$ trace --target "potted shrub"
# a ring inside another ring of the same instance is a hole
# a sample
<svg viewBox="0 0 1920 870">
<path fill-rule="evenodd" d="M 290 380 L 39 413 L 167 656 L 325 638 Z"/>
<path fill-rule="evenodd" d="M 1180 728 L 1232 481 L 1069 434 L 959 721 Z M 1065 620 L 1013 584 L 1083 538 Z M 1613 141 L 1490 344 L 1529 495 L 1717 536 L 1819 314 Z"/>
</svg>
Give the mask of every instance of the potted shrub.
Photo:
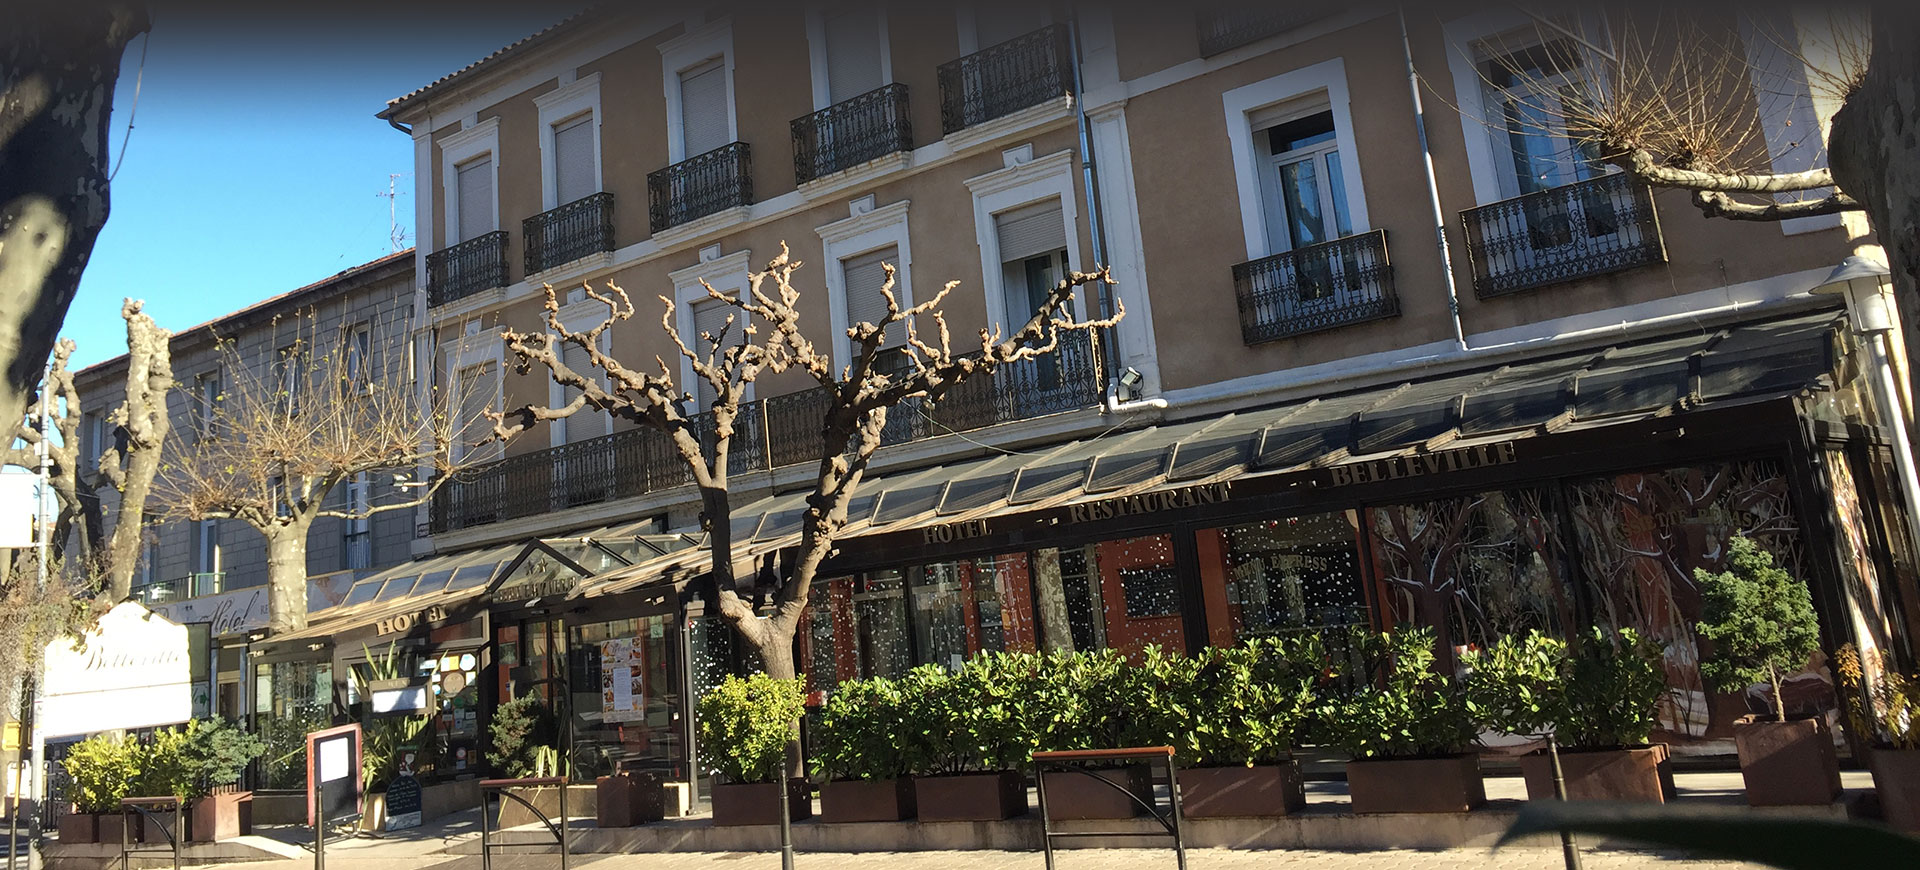
<svg viewBox="0 0 1920 870">
<path fill-rule="evenodd" d="M 1867 680 L 1859 653 L 1849 644 L 1836 652 L 1834 663 L 1837 680 L 1845 689 L 1843 696 L 1850 726 L 1862 742 L 1872 742 L 1868 760 L 1884 820 L 1891 826 L 1904 831 L 1920 831 L 1920 676 L 1902 674 L 1886 660 L 1875 680 Z"/>
<path fill-rule="evenodd" d="M 1050 751 L 1107 749 L 1167 744 L 1166 728 L 1154 726 L 1155 710 L 1165 707 L 1154 700 L 1162 680 L 1180 681 L 1188 663 L 1180 657 L 1167 655 L 1155 645 L 1143 650 L 1143 667 L 1135 667 L 1114 650 L 1050 655 L 1039 660 L 1032 697 L 1034 710 L 1043 712 L 1033 748 Z M 1055 820 L 1128 818 L 1140 814 L 1152 795 L 1151 769 L 1139 763 L 1118 763 L 1106 766 L 1051 770 L 1042 773 L 1049 815 Z"/>
<path fill-rule="evenodd" d="M 500 777 L 513 779 L 563 776 L 558 754 L 559 723 L 545 702 L 537 695 L 525 695 L 497 706 L 489 724 L 489 746 L 486 756 L 489 766 Z M 516 791 L 530 803 L 551 816 L 558 811 L 558 790 L 536 788 Z M 500 807 L 499 824 L 504 828 L 532 821 L 518 804 L 503 800 Z M 393 773 L 390 760 L 383 760 L 379 786 L 383 789 Z"/>
<path fill-rule="evenodd" d="M 906 745 L 909 770 L 913 773 L 915 807 L 920 821 L 995 821 L 1024 814 L 1028 807 L 1024 778 L 1020 772 L 1035 748 L 1034 731 L 1027 721 L 1041 657 L 1029 654 L 988 654 L 970 660 L 956 673 L 934 665 L 923 665 L 908 672 L 899 680 L 907 725 L 902 732 L 917 737 Z"/>
<path fill-rule="evenodd" d="M 1570 800 L 1633 800 L 1662 802 L 1672 795 L 1671 769 L 1665 745 L 1646 745 L 1654 726 L 1656 703 L 1666 691 L 1660 650 L 1629 627 L 1615 632 L 1597 627 L 1582 635 L 1577 647 L 1535 631 L 1524 637 L 1508 636 L 1485 650 L 1470 651 L 1463 661 L 1468 669 L 1465 694 L 1479 725 L 1518 735 L 1551 736 L 1556 740 Z M 1549 755 L 1543 750 L 1520 758 L 1530 800 L 1552 799 L 1555 795 Z"/>
<path fill-rule="evenodd" d="M 133 780 L 129 788 L 129 797 L 163 798 L 171 797 L 180 801 L 181 816 L 176 820 L 171 808 L 155 805 L 146 807 L 151 817 L 132 812 L 127 815 L 127 824 L 139 826 L 129 833 L 129 838 L 144 843 L 168 843 L 168 834 L 184 843 L 188 832 L 184 829 L 188 823 L 186 801 L 193 788 L 194 771 L 189 768 L 184 750 L 187 739 L 186 731 L 174 727 L 155 730 L 146 740 L 131 740 Z"/>
<path fill-rule="evenodd" d="M 197 720 L 186 725 L 183 742 L 178 748 L 180 778 L 173 793 L 189 802 L 188 839 L 193 842 L 215 842 L 251 833 L 251 792 L 234 790 L 214 791 L 237 783 L 247 765 L 264 753 L 264 743 L 260 738 L 230 723 L 218 720 Z"/>
<path fill-rule="evenodd" d="M 132 743 L 121 736 L 101 734 L 90 737 L 74 745 L 61 762 L 68 778 L 62 794 L 70 804 L 70 811 L 59 821 L 59 836 L 63 843 L 121 842 L 120 801 L 127 796 L 134 777 Z"/>
<path fill-rule="evenodd" d="M 1695 577 L 1702 599 L 1702 620 L 1697 626 L 1699 635 L 1713 643 L 1711 654 L 1700 664 L 1703 680 L 1720 692 L 1741 692 L 1764 680 L 1772 690 L 1773 719 L 1735 723 L 1735 739 L 1749 805 L 1763 806 L 1831 803 L 1842 791 L 1832 734 L 1820 715 L 1789 720 L 1780 678 L 1805 666 L 1818 647 L 1818 627 L 1809 589 L 1776 566 L 1772 557 L 1746 537 L 1734 537 L 1729 544 L 1728 570 L 1717 574 L 1695 569 Z"/>
<path fill-rule="evenodd" d="M 904 720 L 901 688 L 893 681 L 882 677 L 843 682 L 825 698 L 812 738 L 812 758 L 817 776 L 821 777 L 821 811 L 824 822 L 896 821 L 914 817 L 914 789 L 908 773 L 908 754 L 901 741 Z"/>
<path fill-rule="evenodd" d="M 745 678 L 731 676 L 699 700 L 697 711 L 699 750 L 704 763 L 721 781 L 712 789 L 713 825 L 768 825 L 780 823 L 780 776 L 788 761 L 789 746 L 804 710 L 805 691 L 799 680 L 778 680 L 761 673 Z M 788 780 L 788 818 L 798 820 L 811 817 L 811 800 L 804 777 Z"/>
<path fill-rule="evenodd" d="M 1292 756 L 1315 699 L 1326 659 L 1317 635 L 1257 638 L 1230 649 L 1210 648 L 1191 658 L 1160 663 L 1149 659 L 1145 667 L 1161 671 L 1149 684 L 1151 724 L 1175 750 L 1186 817 L 1285 816 L 1305 807 L 1301 775 Z"/>
<path fill-rule="evenodd" d="M 1435 671 L 1434 632 L 1429 628 L 1404 628 L 1390 633 L 1365 637 L 1361 645 L 1369 668 L 1345 691 L 1338 694 L 1322 709 L 1321 724 L 1328 741 L 1353 757 L 1346 768 L 1353 813 L 1459 813 L 1485 805 L 1485 793 L 1476 753 L 1469 751 L 1477 735 L 1470 709 L 1446 676 Z"/>
</svg>

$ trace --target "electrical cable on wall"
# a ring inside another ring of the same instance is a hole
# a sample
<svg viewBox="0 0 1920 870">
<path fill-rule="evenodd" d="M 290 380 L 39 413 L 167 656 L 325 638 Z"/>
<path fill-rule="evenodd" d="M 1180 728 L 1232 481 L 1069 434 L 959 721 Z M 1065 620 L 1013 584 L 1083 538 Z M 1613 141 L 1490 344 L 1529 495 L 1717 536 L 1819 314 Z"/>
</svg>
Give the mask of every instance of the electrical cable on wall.
<svg viewBox="0 0 1920 870">
<path fill-rule="evenodd" d="M 134 121 L 141 92 L 146 56 L 151 37 L 151 28 L 142 34 L 142 55 L 137 69 L 134 93 L 130 104 L 127 131 L 123 138 L 119 153 L 116 157 L 114 165 L 109 174 L 108 181 L 110 185 L 123 163 L 127 148 L 134 126 Z"/>
</svg>

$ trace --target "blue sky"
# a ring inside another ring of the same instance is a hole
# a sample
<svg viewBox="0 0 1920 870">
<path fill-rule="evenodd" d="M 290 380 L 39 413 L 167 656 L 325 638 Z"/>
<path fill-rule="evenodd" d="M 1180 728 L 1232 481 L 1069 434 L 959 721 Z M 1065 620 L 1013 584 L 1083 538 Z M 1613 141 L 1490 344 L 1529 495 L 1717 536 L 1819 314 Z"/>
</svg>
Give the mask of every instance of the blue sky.
<svg viewBox="0 0 1920 870">
<path fill-rule="evenodd" d="M 387 190 L 390 173 L 399 173 L 398 222 L 412 245 L 412 145 L 409 138 L 373 116 L 386 102 L 565 17 L 569 7 L 532 4 L 488 8 L 459 27 L 446 26 L 448 8 L 308 7 L 267 20 L 245 6 L 175 7 L 156 1 L 130 142 L 111 186 L 112 208 L 61 333 L 78 341 L 76 368 L 125 353 L 124 326 L 117 313 L 124 296 L 147 300 L 149 312 L 166 328 L 181 330 L 391 252 Z M 124 58 L 110 135 L 110 154 L 118 156 L 127 128 L 143 46 L 137 38 Z"/>
</svg>

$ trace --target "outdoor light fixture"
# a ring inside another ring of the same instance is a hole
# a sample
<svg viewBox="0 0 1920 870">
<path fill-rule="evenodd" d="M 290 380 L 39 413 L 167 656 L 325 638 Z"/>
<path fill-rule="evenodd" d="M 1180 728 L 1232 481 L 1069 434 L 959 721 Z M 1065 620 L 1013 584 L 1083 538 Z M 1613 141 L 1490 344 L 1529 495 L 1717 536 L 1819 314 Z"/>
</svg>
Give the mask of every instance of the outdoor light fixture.
<svg viewBox="0 0 1920 870">
<path fill-rule="evenodd" d="M 1139 386 L 1144 380 L 1143 376 L 1136 368 L 1129 366 L 1121 374 L 1118 378 L 1118 383 L 1125 392 L 1126 398 L 1130 400 L 1135 394 Z"/>
</svg>

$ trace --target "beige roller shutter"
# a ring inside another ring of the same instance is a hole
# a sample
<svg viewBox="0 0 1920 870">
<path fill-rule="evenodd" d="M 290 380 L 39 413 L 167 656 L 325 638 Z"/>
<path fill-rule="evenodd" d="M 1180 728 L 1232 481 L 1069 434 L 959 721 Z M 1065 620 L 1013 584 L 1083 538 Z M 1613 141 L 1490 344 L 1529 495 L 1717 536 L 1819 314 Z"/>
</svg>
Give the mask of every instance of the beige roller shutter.
<svg viewBox="0 0 1920 870">
<path fill-rule="evenodd" d="M 837 104 L 882 86 L 881 48 L 877 10 L 862 4 L 829 15 L 825 21 L 828 82 L 831 103 Z"/>
<path fill-rule="evenodd" d="M 570 203 L 600 191 L 594 168 L 595 126 L 593 115 L 589 114 L 554 126 L 556 205 Z"/>
<path fill-rule="evenodd" d="M 467 241 L 495 230 L 492 157 L 488 155 L 457 167 L 458 211 L 458 238 L 455 243 Z"/>
<path fill-rule="evenodd" d="M 489 442 L 493 422 L 484 415 L 496 399 L 497 368 L 490 362 L 461 369 L 457 375 L 457 387 L 460 391 L 460 418 L 457 422 L 461 433 L 455 448 L 457 458 L 468 460 L 483 459 L 498 449 L 498 442 Z"/>
<path fill-rule="evenodd" d="M 720 300 L 708 298 L 694 302 L 693 307 L 694 335 L 689 337 L 688 343 L 703 359 L 712 348 L 702 334 L 720 336 L 724 329 L 722 347 L 731 347 L 743 344 L 743 313 L 729 304 Z M 699 400 L 699 406 L 693 412 L 703 412 L 710 408 L 715 398 L 715 394 L 710 384 L 696 375 L 692 391 Z M 730 315 L 735 321 L 729 326 L 728 321 Z"/>
<path fill-rule="evenodd" d="M 588 407 L 565 419 L 565 442 L 574 443 L 602 436 L 608 433 L 608 414 Z M 571 342 L 564 342 L 562 354 L 564 364 L 574 372 L 596 379 L 604 385 L 605 379 L 601 370 L 593 364 L 587 350 Z M 570 402 L 579 395 L 579 391 L 569 388 L 566 392 L 566 401 Z"/>
<path fill-rule="evenodd" d="M 890 246 L 883 249 L 842 260 L 846 293 L 847 322 L 849 327 L 860 322 L 879 323 L 887 316 L 888 311 L 885 298 L 881 292 L 887 278 L 882 263 L 899 264 L 898 247 Z M 888 346 L 905 345 L 905 323 L 896 323 L 888 328 L 886 342 Z"/>
<path fill-rule="evenodd" d="M 728 125 L 728 99 L 724 67 L 722 59 L 715 59 L 680 73 L 681 107 L 683 126 L 684 159 L 694 157 L 731 143 Z"/>
<path fill-rule="evenodd" d="M 1002 262 L 1016 262 L 1031 257 L 1054 252 L 1066 247 L 1063 213 L 1060 200 L 1053 199 L 994 215 Z"/>
</svg>

